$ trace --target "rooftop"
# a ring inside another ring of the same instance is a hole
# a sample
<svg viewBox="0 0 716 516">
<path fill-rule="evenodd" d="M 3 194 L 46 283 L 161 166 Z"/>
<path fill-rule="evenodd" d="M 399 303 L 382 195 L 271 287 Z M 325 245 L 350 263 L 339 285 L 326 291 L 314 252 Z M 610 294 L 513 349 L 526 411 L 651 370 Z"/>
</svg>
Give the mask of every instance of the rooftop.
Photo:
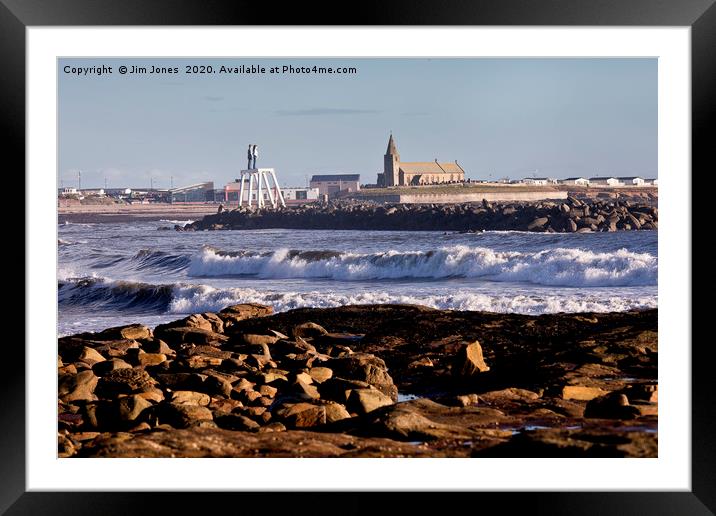
<svg viewBox="0 0 716 516">
<path fill-rule="evenodd" d="M 360 181 L 360 174 L 327 174 L 325 175 L 313 175 L 310 182 L 333 181 Z"/>
</svg>

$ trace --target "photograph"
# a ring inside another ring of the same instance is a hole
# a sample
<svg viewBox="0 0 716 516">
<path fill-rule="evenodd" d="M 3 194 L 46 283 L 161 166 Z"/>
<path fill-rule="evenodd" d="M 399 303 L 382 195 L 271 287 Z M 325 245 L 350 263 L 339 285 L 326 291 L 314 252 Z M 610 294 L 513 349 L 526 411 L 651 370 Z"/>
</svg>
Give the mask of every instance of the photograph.
<svg viewBox="0 0 716 516">
<path fill-rule="evenodd" d="M 77 458 L 658 458 L 659 58 L 652 57 L 101 57 L 57 57 L 57 159 L 56 182 L 57 230 L 57 459 Z"/>
</svg>

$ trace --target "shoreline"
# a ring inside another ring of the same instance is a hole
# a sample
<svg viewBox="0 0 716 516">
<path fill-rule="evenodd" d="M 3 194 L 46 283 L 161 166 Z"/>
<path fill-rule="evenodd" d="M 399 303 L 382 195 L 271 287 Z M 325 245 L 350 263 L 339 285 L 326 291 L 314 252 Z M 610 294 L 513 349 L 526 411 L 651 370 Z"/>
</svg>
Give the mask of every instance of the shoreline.
<svg viewBox="0 0 716 516">
<path fill-rule="evenodd" d="M 227 307 L 216 313 L 196 314 L 153 328 L 132 325 L 58 338 L 59 412 L 58 450 L 61 457 L 262 456 L 267 457 L 477 457 L 486 456 L 657 457 L 658 369 L 657 309 L 626 312 L 527 315 L 441 310 L 414 305 L 356 305 L 333 308 L 304 308 L 273 314 L 270 306 L 246 304 Z"/>
</svg>

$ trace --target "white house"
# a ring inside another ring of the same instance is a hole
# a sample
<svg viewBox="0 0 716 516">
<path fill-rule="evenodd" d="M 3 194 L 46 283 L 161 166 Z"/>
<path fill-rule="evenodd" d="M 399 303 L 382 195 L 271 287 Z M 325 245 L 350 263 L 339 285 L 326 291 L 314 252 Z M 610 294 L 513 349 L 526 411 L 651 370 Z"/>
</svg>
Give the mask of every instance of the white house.
<svg viewBox="0 0 716 516">
<path fill-rule="evenodd" d="M 301 187 L 284 187 L 282 190 L 286 204 L 299 204 L 313 202 L 317 201 L 319 197 L 319 188 Z"/>
<path fill-rule="evenodd" d="M 548 178 L 537 178 L 533 177 L 531 178 L 527 177 L 529 178 L 523 178 L 522 181 L 523 184 L 544 185 L 548 184 L 549 180 Z"/>
<path fill-rule="evenodd" d="M 610 186 L 608 187 L 624 186 L 624 183 L 617 178 L 613 177 L 593 177 L 589 178 L 589 182 L 590 186 Z"/>
<path fill-rule="evenodd" d="M 619 177 L 617 179 L 625 184 L 625 185 L 630 186 L 643 186 L 645 183 L 644 179 L 640 177 Z"/>
<path fill-rule="evenodd" d="M 567 178 L 559 180 L 559 184 L 571 185 L 580 186 L 589 186 L 590 182 L 589 179 L 584 178 L 580 177 L 573 177 L 571 178 Z"/>
<path fill-rule="evenodd" d="M 658 178 L 649 178 L 644 180 L 646 185 L 649 185 L 658 186 Z"/>
</svg>

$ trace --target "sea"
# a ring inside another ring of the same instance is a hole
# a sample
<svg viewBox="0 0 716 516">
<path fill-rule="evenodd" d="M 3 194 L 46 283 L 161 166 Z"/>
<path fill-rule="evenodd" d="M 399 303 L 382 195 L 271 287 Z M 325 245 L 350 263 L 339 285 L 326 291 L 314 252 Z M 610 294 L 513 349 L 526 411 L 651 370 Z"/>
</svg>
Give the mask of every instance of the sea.
<svg viewBox="0 0 716 516">
<path fill-rule="evenodd" d="M 152 326 L 200 312 L 218 311 L 228 305 L 247 302 L 271 305 L 278 312 L 304 307 L 333 307 L 351 304 L 409 303 L 444 309 L 533 314 L 568 312 L 613 312 L 657 307 L 657 231 L 569 234 L 489 231 L 476 233 L 394 231 L 254 230 L 181 232 L 159 229 L 192 222 L 188 219 L 110 223 L 65 223 L 58 226 L 58 335 L 67 335 L 138 322 Z"/>
</svg>

